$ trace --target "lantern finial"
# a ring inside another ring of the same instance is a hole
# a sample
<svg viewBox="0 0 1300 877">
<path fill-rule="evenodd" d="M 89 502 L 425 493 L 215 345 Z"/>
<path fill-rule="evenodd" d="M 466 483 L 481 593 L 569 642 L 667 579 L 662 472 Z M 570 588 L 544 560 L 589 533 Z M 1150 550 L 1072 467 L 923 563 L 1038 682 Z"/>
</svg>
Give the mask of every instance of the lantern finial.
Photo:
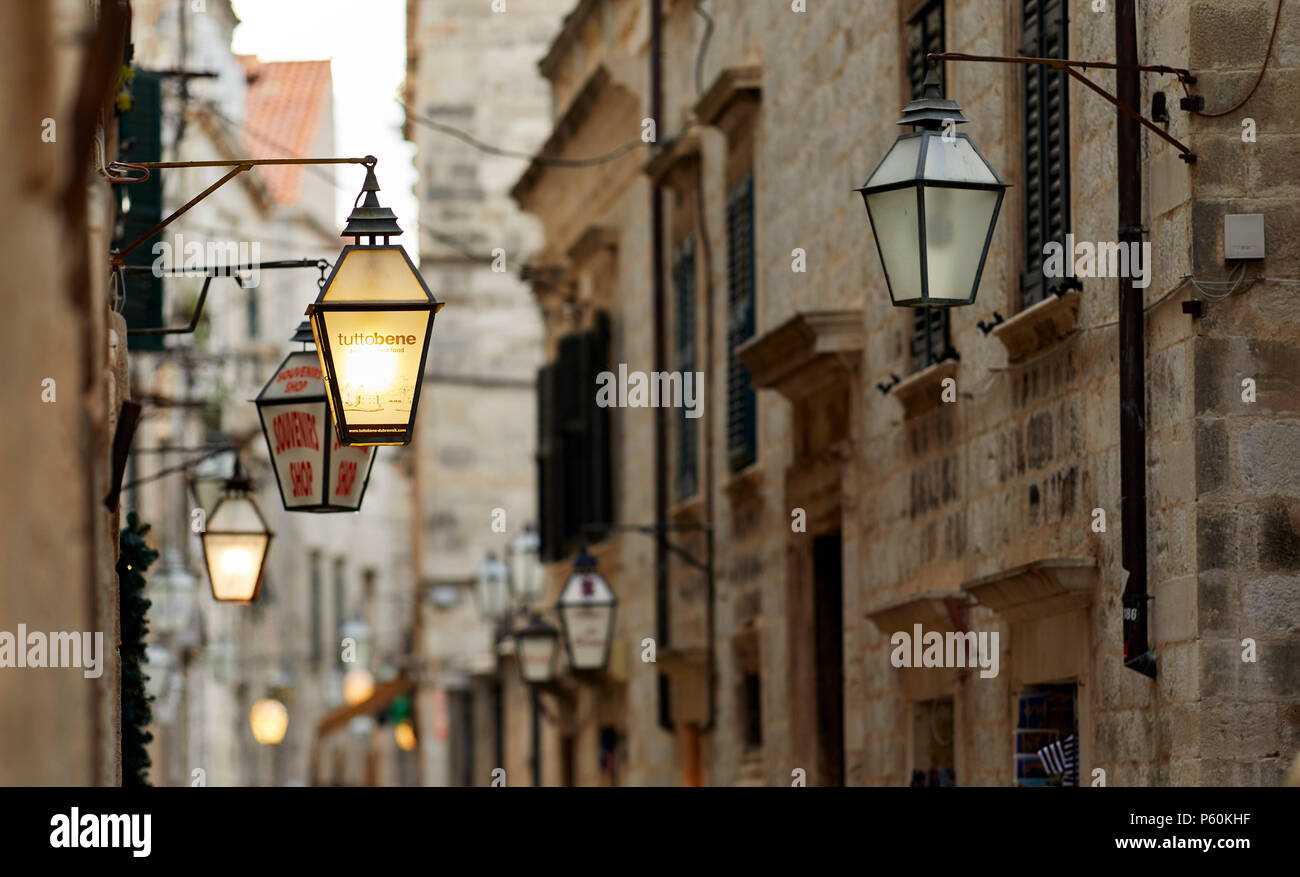
<svg viewBox="0 0 1300 877">
<path fill-rule="evenodd" d="M 366 177 L 361 191 L 348 218 L 346 226 L 340 236 L 358 239 L 363 236 L 378 236 L 385 237 L 401 235 L 402 231 L 391 208 L 381 206 L 375 193 L 381 191 L 372 165 L 367 165 Z"/>
<path fill-rule="evenodd" d="M 962 113 L 961 108 L 955 101 L 943 97 L 939 74 L 937 69 L 931 65 L 924 80 L 922 96 L 913 100 L 904 107 L 898 125 L 911 125 L 928 130 L 942 130 L 950 119 L 954 125 L 968 122 Z"/>
</svg>

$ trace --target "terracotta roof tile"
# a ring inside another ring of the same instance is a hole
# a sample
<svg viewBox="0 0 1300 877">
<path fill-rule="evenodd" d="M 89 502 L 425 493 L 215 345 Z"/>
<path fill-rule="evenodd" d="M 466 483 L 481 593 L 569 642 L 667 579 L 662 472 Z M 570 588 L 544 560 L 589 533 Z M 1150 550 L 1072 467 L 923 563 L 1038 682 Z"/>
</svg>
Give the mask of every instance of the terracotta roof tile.
<svg viewBox="0 0 1300 877">
<path fill-rule="evenodd" d="M 252 55 L 237 56 L 248 78 L 243 144 L 250 157 L 308 157 L 332 96 L 331 62 L 327 60 L 262 62 Z M 294 203 L 299 199 L 305 166 L 268 166 L 259 169 L 259 174 L 277 203 Z"/>
</svg>

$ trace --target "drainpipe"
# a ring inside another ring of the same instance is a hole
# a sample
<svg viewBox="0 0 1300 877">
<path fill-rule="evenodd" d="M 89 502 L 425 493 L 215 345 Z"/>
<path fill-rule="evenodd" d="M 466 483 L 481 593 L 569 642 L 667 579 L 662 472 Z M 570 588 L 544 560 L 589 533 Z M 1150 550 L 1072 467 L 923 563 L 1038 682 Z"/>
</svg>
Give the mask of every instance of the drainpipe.
<svg viewBox="0 0 1300 877">
<path fill-rule="evenodd" d="M 663 650 L 668 644 L 668 552 L 666 539 L 667 499 L 667 408 L 654 408 L 654 447 L 655 595 L 656 647 Z M 653 369 L 658 372 L 666 371 L 666 301 L 663 265 L 663 198 L 658 182 L 651 178 L 651 241 L 653 315 Z M 656 141 L 663 124 L 661 48 L 662 0 L 649 0 L 650 14 L 650 117 L 656 126 Z M 659 707 L 658 714 L 660 727 L 666 730 L 672 729 L 669 679 L 660 672 L 658 679 Z"/>
<path fill-rule="evenodd" d="M 1156 657 L 1148 642 L 1147 542 L 1144 345 L 1144 311 L 1142 290 L 1135 287 L 1131 276 L 1120 276 L 1119 287 L 1120 456 L 1122 537 L 1122 565 L 1127 574 L 1123 594 L 1124 666 L 1155 679 Z M 1117 110 L 1118 238 L 1121 248 L 1137 249 L 1142 241 L 1141 208 L 1140 129 L 1138 121 Z M 1135 0 L 1116 0 L 1116 62 L 1121 65 L 1138 64 Z M 1138 70 L 1116 70 L 1116 92 L 1121 106 L 1140 107 Z"/>
</svg>

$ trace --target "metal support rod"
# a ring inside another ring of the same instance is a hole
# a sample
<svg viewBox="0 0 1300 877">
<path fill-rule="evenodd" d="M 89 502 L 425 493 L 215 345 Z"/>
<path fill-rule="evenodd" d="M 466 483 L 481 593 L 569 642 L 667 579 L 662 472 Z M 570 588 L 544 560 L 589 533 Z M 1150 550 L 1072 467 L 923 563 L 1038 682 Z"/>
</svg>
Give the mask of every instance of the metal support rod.
<svg viewBox="0 0 1300 877">
<path fill-rule="evenodd" d="M 215 266 L 202 269 L 206 274 L 194 311 L 188 324 L 174 327 L 162 327 L 128 328 L 127 335 L 152 336 L 175 334 L 190 334 L 194 332 L 202 315 L 211 280 L 219 276 L 234 276 L 242 272 L 255 270 L 312 267 L 316 268 L 329 267 L 329 263 L 322 259 L 303 259 L 299 260 L 280 260 L 249 265 L 229 266 Z M 153 266 L 118 266 L 123 273 L 135 273 L 154 272 Z M 161 273 L 170 276 L 191 274 L 195 269 L 165 269 Z"/>
<path fill-rule="evenodd" d="M 110 256 L 110 265 L 122 266 L 124 257 L 230 180 L 255 166 L 276 165 L 360 164 L 373 168 L 377 162 L 377 158 L 368 155 L 362 158 L 305 158 L 243 159 L 228 161 L 116 162 L 109 164 L 110 169 L 153 169 L 219 167 L 230 167 L 232 170 L 150 229 L 139 238 Z"/>
<path fill-rule="evenodd" d="M 927 54 L 927 63 L 934 65 L 942 61 L 975 61 L 1048 66 L 1063 71 L 1117 107 L 1120 111 L 1147 128 L 1179 150 L 1181 159 L 1189 163 L 1195 162 L 1198 158 L 1186 145 L 1140 114 L 1135 107 L 1141 98 L 1135 96 L 1129 100 L 1113 95 L 1074 68 L 1086 69 L 1093 68 L 1117 70 L 1117 80 L 1141 72 L 1155 72 L 1175 75 L 1184 83 L 1195 83 L 1195 78 L 1188 70 L 1160 65 L 1145 65 L 1033 57 L 980 55 L 952 52 Z"/>
</svg>

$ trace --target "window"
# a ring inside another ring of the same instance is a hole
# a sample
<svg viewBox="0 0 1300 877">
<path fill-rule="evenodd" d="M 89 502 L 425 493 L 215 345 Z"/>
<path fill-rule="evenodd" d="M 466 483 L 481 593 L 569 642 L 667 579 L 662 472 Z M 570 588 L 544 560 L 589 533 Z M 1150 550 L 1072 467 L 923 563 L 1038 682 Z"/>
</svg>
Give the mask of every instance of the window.
<svg viewBox="0 0 1300 877">
<path fill-rule="evenodd" d="M 1063 684 L 1033 686 L 1019 694 L 1014 746 L 1014 781 L 1017 786 L 1078 786 L 1078 760 L 1076 704 L 1077 683 Z"/>
<path fill-rule="evenodd" d="M 907 48 L 907 67 L 909 79 L 909 94 L 912 99 L 919 98 L 923 93 L 923 83 L 928 70 L 926 56 L 930 53 L 943 52 L 945 47 L 944 32 L 945 21 L 943 0 L 927 0 L 908 21 Z M 947 309 L 917 308 L 913 310 L 909 348 L 914 367 L 918 371 L 943 360 L 956 357 L 950 342 L 950 313 Z M 940 64 L 941 88 L 946 89 L 946 68 Z"/>
<path fill-rule="evenodd" d="M 956 786 L 954 762 L 954 723 L 953 698 L 948 697 L 913 703 L 913 765 L 911 786 Z"/>
<path fill-rule="evenodd" d="M 745 711 L 744 715 L 745 725 L 744 747 L 746 751 L 761 749 L 763 744 L 763 738 L 761 696 L 761 679 L 757 673 L 747 673 L 743 679 Z"/>
<path fill-rule="evenodd" d="M 733 650 L 738 681 L 737 692 L 738 720 L 743 751 L 747 755 L 760 755 L 763 745 L 763 720 L 761 670 L 759 638 L 755 631 L 750 630 L 736 635 L 733 640 Z"/>
<path fill-rule="evenodd" d="M 696 253 L 694 236 L 687 236 L 678 245 L 673 263 L 672 276 L 676 320 L 675 347 L 676 370 L 680 373 L 684 388 L 687 378 L 693 381 L 696 368 Z M 677 499 L 682 500 L 694 496 L 698 487 L 698 419 L 687 416 L 688 410 L 684 404 L 677 409 L 677 465 L 675 486 Z M 695 387 L 695 398 L 700 399 L 700 387 Z"/>
<path fill-rule="evenodd" d="M 1024 266 L 1021 285 L 1021 303 L 1023 308 L 1043 300 L 1051 292 L 1043 275 L 1043 247 L 1050 242 L 1063 242 L 1069 223 L 1069 164 L 1068 75 L 1063 71 L 1053 71 L 1044 66 L 1026 65 L 1022 67 L 1024 144 Z M 1037 57 L 1066 58 L 1068 46 L 1064 0 L 1023 0 L 1021 53 Z"/>
<path fill-rule="evenodd" d="M 756 395 L 751 385 L 751 376 L 736 354 L 737 348 L 752 337 L 755 331 L 755 274 L 753 177 L 751 172 L 734 186 L 728 194 L 726 213 L 729 287 L 728 302 L 728 380 L 727 443 L 730 468 L 734 473 L 756 461 L 757 427 Z"/>
<path fill-rule="evenodd" d="M 557 561 L 577 550 L 583 537 L 583 525 L 613 521 L 613 501 L 609 411 L 595 402 L 598 373 L 607 370 L 610 325 L 606 313 L 598 312 L 593 329 L 570 333 L 560 339 L 557 359 L 538 371 L 538 501 L 542 558 Z"/>
<path fill-rule="evenodd" d="M 309 608 L 310 630 L 310 654 L 312 663 L 318 666 L 322 657 L 323 608 L 322 601 L 323 582 L 322 559 L 319 551 L 312 551 L 309 555 L 309 573 L 310 603 Z"/>
</svg>

